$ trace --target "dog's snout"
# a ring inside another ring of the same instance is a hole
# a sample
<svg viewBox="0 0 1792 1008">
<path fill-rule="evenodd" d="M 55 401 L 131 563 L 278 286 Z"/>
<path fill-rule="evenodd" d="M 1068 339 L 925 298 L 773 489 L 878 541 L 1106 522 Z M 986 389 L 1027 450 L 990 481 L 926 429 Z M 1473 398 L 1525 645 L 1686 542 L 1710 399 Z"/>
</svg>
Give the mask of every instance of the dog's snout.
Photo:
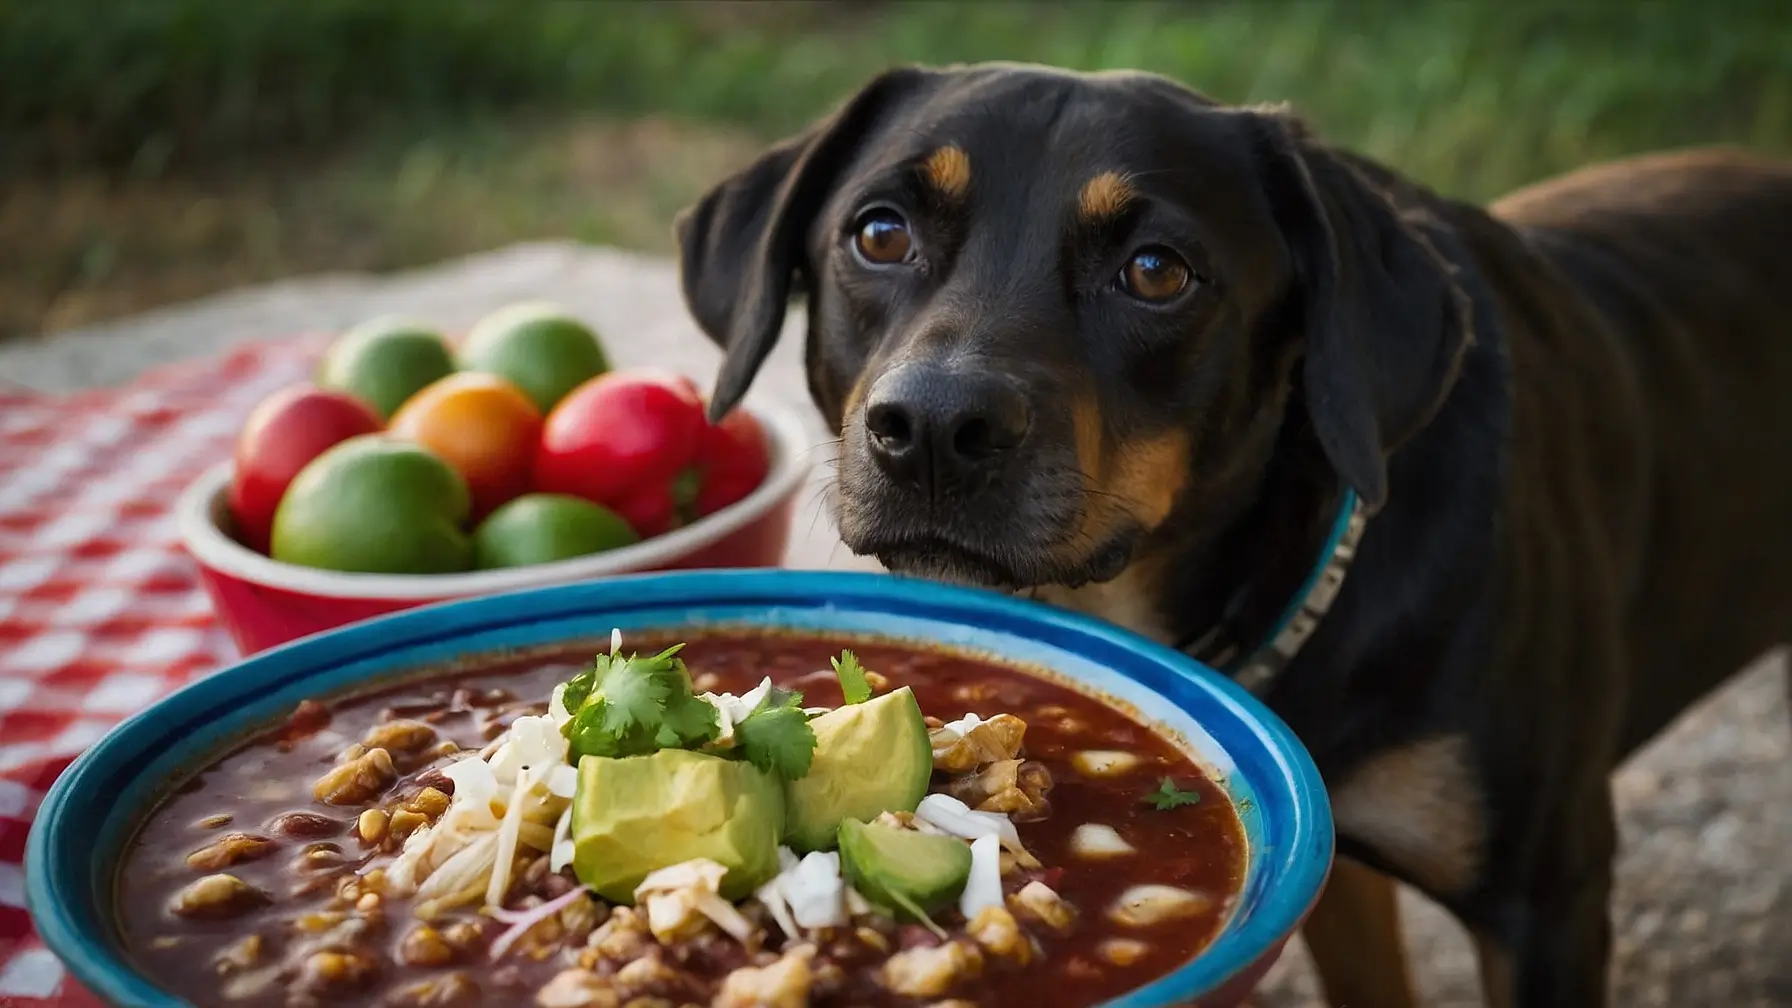
<svg viewBox="0 0 1792 1008">
<path fill-rule="evenodd" d="M 989 374 L 948 371 L 931 366 L 907 365 L 885 375 L 874 384 L 867 400 L 865 421 L 871 454 L 891 477 L 914 485 L 931 494 L 946 490 L 991 464 L 995 459 L 1023 443 L 1031 426 L 1031 411 L 1024 395 L 1011 385 Z"/>
</svg>

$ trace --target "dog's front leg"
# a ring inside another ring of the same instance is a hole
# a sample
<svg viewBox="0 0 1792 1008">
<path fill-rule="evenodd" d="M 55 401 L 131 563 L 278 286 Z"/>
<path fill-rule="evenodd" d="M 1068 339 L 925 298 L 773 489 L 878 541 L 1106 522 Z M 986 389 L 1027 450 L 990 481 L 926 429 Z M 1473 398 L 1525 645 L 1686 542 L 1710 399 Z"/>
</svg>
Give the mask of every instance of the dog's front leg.
<svg viewBox="0 0 1792 1008">
<path fill-rule="evenodd" d="M 1414 1008 L 1417 1004 L 1409 978 L 1394 881 L 1381 873 L 1341 857 L 1335 864 L 1323 894 L 1303 926 L 1302 935 L 1312 957 L 1327 1004 L 1339 1008 Z"/>
<path fill-rule="evenodd" d="M 1615 819 L 1608 779 L 1583 785 L 1580 803 L 1566 803 L 1575 813 L 1563 816 L 1540 849 L 1539 862 L 1515 892 L 1490 894 L 1471 926 L 1476 936 L 1484 991 L 1489 1008 L 1605 1008 L 1609 1003 L 1609 973 L 1612 938 L 1610 903 L 1616 842 Z"/>
</svg>

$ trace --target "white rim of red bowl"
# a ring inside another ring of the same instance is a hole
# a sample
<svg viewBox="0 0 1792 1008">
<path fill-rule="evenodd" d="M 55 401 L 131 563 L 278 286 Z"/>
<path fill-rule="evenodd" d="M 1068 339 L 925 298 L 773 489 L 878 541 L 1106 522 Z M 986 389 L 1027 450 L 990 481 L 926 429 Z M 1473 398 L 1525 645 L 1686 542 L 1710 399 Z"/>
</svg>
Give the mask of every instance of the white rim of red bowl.
<svg viewBox="0 0 1792 1008">
<path fill-rule="evenodd" d="M 751 400 L 745 405 L 766 431 L 771 462 L 766 478 L 747 497 L 691 524 L 629 546 L 567 560 L 502 569 L 449 574 L 405 575 L 340 572 L 278 562 L 237 542 L 219 526 L 233 464 L 225 461 L 204 473 L 183 492 L 176 509 L 177 527 L 187 549 L 200 564 L 247 582 L 318 597 L 403 600 L 433 600 L 490 593 L 545 584 L 589 579 L 652 569 L 716 543 L 757 520 L 795 492 L 812 467 L 809 427 L 795 410 L 769 402 Z"/>
</svg>

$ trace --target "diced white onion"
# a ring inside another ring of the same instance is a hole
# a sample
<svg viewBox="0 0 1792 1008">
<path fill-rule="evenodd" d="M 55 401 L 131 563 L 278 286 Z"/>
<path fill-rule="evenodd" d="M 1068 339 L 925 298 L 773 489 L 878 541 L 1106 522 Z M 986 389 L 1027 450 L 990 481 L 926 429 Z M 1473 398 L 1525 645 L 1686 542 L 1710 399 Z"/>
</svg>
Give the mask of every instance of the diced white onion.
<svg viewBox="0 0 1792 1008">
<path fill-rule="evenodd" d="M 1097 951 L 1106 961 L 1123 968 L 1131 966 L 1148 954 L 1151 948 L 1144 943 L 1133 939 L 1121 938 L 1103 940 L 1097 947 Z"/>
<path fill-rule="evenodd" d="M 800 862 L 794 853 L 787 847 L 780 846 L 778 853 L 780 864 L 780 873 L 756 889 L 755 895 L 765 907 L 787 937 L 795 938 L 801 935 L 791 913 L 783 894 L 782 886 L 786 876 L 796 868 Z"/>
<path fill-rule="evenodd" d="M 1204 893 L 1160 884 L 1143 884 L 1131 887 L 1123 892 L 1108 912 L 1109 918 L 1120 925 L 1130 927 L 1143 927 L 1197 915 L 1211 908 L 1213 902 L 1212 897 Z"/>
<path fill-rule="evenodd" d="M 572 720 L 575 712 L 568 710 L 566 706 L 564 696 L 566 689 L 566 684 L 562 683 L 555 686 L 551 694 L 548 710 L 548 716 L 554 723 L 556 728 L 563 728 L 566 723 Z"/>
<path fill-rule="evenodd" d="M 548 792 L 560 798 L 571 799 L 576 793 L 578 776 L 576 767 L 562 762 L 553 766 L 546 780 L 546 785 Z"/>
<path fill-rule="evenodd" d="M 956 721 L 948 721 L 940 728 L 941 732 L 952 732 L 953 737 L 960 739 L 971 732 L 971 728 L 984 724 L 984 719 L 973 714 L 967 714 Z"/>
<path fill-rule="evenodd" d="M 1019 844 L 1018 834 L 1010 820 L 1003 814 L 973 810 L 960 800 L 941 792 L 924 796 L 915 810 L 916 817 L 954 836 L 968 840 L 974 840 L 984 836 L 996 836 L 1006 843 Z"/>
<path fill-rule="evenodd" d="M 782 879 L 781 890 L 797 925 L 804 928 L 814 928 L 844 925 L 847 921 L 844 897 L 844 884 L 841 874 L 838 852 L 818 852 L 808 853 L 791 872 Z"/>
<path fill-rule="evenodd" d="M 1123 775 L 1133 770 L 1143 761 L 1134 753 L 1117 750 L 1084 750 L 1073 754 L 1070 761 L 1075 769 L 1086 777 L 1109 778 Z"/>
<path fill-rule="evenodd" d="M 1000 867 L 1000 841 L 995 835 L 986 835 L 971 842 L 971 868 L 960 898 L 960 911 L 967 920 L 974 920 L 979 912 L 988 906 L 1003 906 Z"/>
<path fill-rule="evenodd" d="M 1087 823 L 1077 827 L 1070 838 L 1070 846 L 1073 853 L 1080 857 L 1088 859 L 1106 859 L 1126 856 L 1136 853 L 1136 849 L 1129 843 L 1112 827 L 1104 824 Z"/>
<path fill-rule="evenodd" d="M 763 678 L 760 684 L 741 697 L 726 693 L 719 694 L 710 692 L 699 694 L 697 698 L 710 704 L 717 711 L 719 732 L 712 745 L 723 746 L 732 744 L 734 726 L 745 720 L 774 687 L 770 676 Z"/>
<path fill-rule="evenodd" d="M 442 818 L 442 823 L 457 828 L 491 829 L 496 827 L 498 821 L 491 811 L 491 805 L 498 797 L 498 783 L 490 765 L 475 755 L 470 755 L 442 767 L 442 772 L 455 786 L 450 808 Z"/>
</svg>

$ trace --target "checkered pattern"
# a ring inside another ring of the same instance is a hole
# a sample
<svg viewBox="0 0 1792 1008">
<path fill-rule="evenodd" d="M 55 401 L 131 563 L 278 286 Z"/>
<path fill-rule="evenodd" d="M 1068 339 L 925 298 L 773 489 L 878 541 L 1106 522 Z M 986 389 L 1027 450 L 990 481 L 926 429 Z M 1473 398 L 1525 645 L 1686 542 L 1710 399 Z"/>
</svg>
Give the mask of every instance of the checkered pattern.
<svg viewBox="0 0 1792 1008">
<path fill-rule="evenodd" d="M 56 397 L 0 389 L 0 1007 L 23 1008 L 95 1004 L 36 939 L 24 910 L 22 857 L 29 824 L 45 790 L 70 761 L 117 721 L 235 656 L 233 646 L 214 618 L 190 561 L 180 547 L 171 508 L 182 489 L 205 469 L 230 456 L 238 427 L 255 404 L 273 390 L 306 378 L 323 341 L 310 338 L 246 346 L 224 357 L 159 369 L 127 387 Z"/>
</svg>

